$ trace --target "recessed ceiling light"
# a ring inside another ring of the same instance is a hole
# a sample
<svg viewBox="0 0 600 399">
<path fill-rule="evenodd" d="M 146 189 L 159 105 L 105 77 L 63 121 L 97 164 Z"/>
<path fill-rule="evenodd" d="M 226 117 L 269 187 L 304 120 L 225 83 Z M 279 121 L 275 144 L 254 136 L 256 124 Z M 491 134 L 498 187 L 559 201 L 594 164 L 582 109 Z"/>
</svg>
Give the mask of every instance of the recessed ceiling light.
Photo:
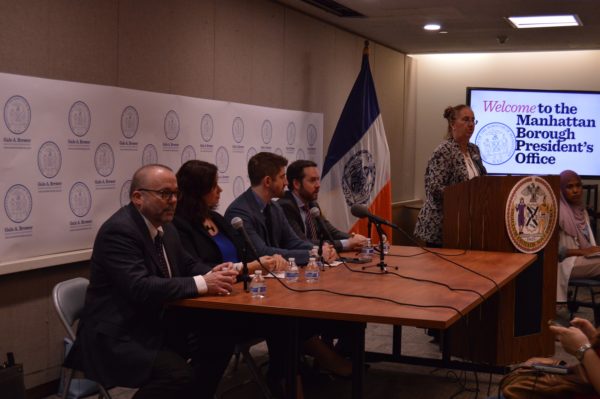
<svg viewBox="0 0 600 399">
<path fill-rule="evenodd" d="M 507 17 L 512 26 L 519 29 L 530 28 L 542 28 L 555 27 L 576 26 L 580 26 L 582 25 L 577 15 L 551 15 L 547 16 L 517 16 Z"/>
<path fill-rule="evenodd" d="M 438 24 L 427 24 L 422 28 L 425 30 L 431 31 L 435 31 L 440 30 L 441 26 Z"/>
</svg>

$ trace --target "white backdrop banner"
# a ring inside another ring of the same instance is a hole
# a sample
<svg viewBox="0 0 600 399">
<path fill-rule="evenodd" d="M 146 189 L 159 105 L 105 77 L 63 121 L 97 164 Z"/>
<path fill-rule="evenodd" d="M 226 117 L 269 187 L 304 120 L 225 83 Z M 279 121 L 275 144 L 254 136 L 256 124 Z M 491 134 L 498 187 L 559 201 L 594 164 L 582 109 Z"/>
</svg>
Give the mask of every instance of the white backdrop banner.
<svg viewBox="0 0 600 399">
<path fill-rule="evenodd" d="M 258 151 L 269 151 L 285 156 L 288 160 L 309 159 L 322 166 L 323 128 L 323 114 L 279 109 L 104 86 L 28 77 L 0 73 L 0 99 L 3 106 L 3 122 L 0 131 L 2 142 L 0 150 L 0 192 L 4 203 L 1 214 L 0 263 L 33 257 L 91 248 L 97 230 L 106 219 L 120 207 L 127 204 L 130 180 L 134 171 L 144 164 L 157 163 L 168 165 L 176 171 L 188 159 L 200 159 L 217 164 L 222 189 L 220 212 L 224 211 L 233 199 L 249 187 L 247 160 Z"/>
</svg>

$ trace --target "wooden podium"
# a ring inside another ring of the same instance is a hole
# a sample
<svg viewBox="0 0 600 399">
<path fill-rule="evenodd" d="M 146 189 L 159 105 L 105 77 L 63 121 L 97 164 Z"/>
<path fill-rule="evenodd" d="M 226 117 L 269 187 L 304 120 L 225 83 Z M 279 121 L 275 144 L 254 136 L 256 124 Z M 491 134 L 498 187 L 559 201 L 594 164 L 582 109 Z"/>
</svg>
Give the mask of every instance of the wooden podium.
<svg viewBox="0 0 600 399">
<path fill-rule="evenodd" d="M 536 262 L 493 295 L 477 309 L 448 330 L 449 348 L 451 355 L 478 362 L 496 365 L 506 365 L 521 362 L 532 356 L 548 356 L 554 354 L 554 336 L 548 329 L 548 320 L 553 319 L 555 315 L 558 244 L 558 227 L 557 225 L 546 247 L 537 253 L 538 257 Z M 444 195 L 443 246 L 449 248 L 510 252 L 518 252 L 512 243 L 506 230 L 505 219 L 506 202 L 511 190 L 523 176 L 483 176 L 446 188 Z M 541 177 L 548 182 L 559 202 L 559 176 Z"/>
</svg>

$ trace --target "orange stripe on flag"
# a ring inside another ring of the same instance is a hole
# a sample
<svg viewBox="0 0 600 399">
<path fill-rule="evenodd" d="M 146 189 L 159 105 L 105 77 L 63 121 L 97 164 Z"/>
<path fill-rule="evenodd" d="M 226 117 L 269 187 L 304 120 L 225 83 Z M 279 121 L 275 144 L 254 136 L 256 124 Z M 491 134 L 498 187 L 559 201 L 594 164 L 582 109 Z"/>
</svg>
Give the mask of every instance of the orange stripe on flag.
<svg viewBox="0 0 600 399">
<path fill-rule="evenodd" d="M 386 184 L 382 188 L 378 194 L 369 206 L 369 210 L 371 213 L 389 221 L 391 221 L 392 216 L 391 197 L 391 182 L 388 180 Z M 360 219 L 354 224 L 350 230 L 352 232 L 366 236 L 368 236 L 368 218 Z M 375 226 L 372 226 L 372 233 L 371 235 L 373 244 L 379 242 Z M 384 233 L 386 234 L 391 244 L 392 232 L 392 228 L 385 226 L 383 226 Z"/>
</svg>

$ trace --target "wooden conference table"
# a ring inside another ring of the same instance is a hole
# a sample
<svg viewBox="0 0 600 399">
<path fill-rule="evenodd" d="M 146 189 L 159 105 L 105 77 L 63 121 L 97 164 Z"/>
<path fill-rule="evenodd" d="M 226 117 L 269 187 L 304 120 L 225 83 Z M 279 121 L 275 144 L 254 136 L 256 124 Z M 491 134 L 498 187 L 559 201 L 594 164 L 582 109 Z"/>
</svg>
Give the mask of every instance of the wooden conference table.
<svg viewBox="0 0 600 399">
<path fill-rule="evenodd" d="M 249 293 L 244 292 L 242 284 L 237 284 L 230 296 L 209 296 L 179 301 L 175 305 L 197 308 L 276 315 L 283 316 L 287 322 L 290 344 L 290 359 L 297 359 L 297 318 L 313 318 L 346 321 L 352 328 L 354 340 L 353 357 L 353 398 L 362 398 L 364 361 L 364 333 L 367 322 L 438 329 L 446 329 L 498 290 L 535 261 L 536 255 L 525 254 L 451 249 L 433 249 L 439 256 L 417 247 L 405 247 L 393 246 L 385 259 L 389 273 L 382 273 L 377 265 L 378 259 L 369 264 L 374 266 L 362 272 L 362 265 L 348 264 L 354 273 L 342 264 L 322 272 L 318 283 L 297 282 L 290 285 L 297 290 L 329 290 L 340 294 L 320 291 L 296 292 L 288 289 L 274 279 L 267 279 L 267 296 L 262 299 L 253 299 Z M 289 397 L 295 396 L 295 362 L 289 362 L 287 389 Z M 459 291 L 453 291 L 441 285 L 399 277 L 396 273 L 406 277 L 442 282 Z M 343 296 L 339 294 L 357 295 L 362 297 Z M 465 267 L 448 262 L 449 260 Z M 482 275 L 477 275 L 468 268 Z"/>
</svg>

